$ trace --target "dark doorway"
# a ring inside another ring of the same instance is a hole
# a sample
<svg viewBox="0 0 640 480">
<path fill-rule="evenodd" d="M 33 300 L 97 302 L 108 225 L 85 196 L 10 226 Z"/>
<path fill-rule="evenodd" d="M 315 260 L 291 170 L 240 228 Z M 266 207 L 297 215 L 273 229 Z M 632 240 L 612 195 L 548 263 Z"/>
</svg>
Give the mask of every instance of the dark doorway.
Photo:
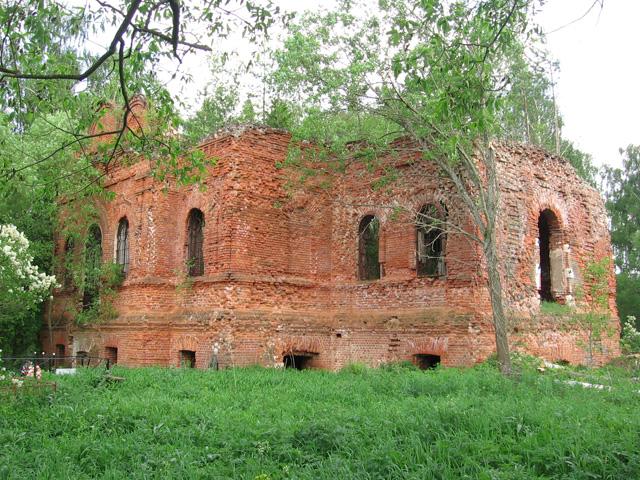
<svg viewBox="0 0 640 480">
<path fill-rule="evenodd" d="M 555 299 L 552 290 L 552 272 L 551 250 L 557 247 L 559 232 L 559 226 L 557 218 L 551 210 L 547 209 L 541 212 L 538 221 L 539 238 L 540 266 L 539 293 L 541 301 L 553 302 Z"/>
<path fill-rule="evenodd" d="M 432 369 L 436 367 L 440 364 L 441 359 L 439 355 L 427 354 L 415 354 L 414 357 L 414 362 L 419 368 L 423 370 Z"/>
<path fill-rule="evenodd" d="M 312 368 L 311 363 L 315 355 L 311 353 L 290 353 L 283 356 L 284 367 L 293 369 L 302 370 Z"/>
<path fill-rule="evenodd" d="M 179 350 L 180 367 L 187 368 L 195 368 L 196 364 L 196 352 L 188 350 Z"/>
</svg>

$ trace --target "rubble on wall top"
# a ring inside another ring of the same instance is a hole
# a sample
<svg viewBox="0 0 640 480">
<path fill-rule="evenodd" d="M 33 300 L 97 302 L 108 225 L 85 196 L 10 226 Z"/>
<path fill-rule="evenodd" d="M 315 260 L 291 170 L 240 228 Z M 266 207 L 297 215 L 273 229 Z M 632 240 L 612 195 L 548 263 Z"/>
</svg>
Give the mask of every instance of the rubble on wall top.
<svg viewBox="0 0 640 480">
<path fill-rule="evenodd" d="M 287 129 L 274 128 L 264 124 L 249 122 L 247 123 L 239 123 L 226 125 L 210 135 L 204 138 L 200 143 L 202 145 L 214 140 L 229 136 L 236 138 L 238 138 L 251 130 L 260 134 L 274 133 L 281 134 L 286 134 L 291 133 Z"/>
</svg>

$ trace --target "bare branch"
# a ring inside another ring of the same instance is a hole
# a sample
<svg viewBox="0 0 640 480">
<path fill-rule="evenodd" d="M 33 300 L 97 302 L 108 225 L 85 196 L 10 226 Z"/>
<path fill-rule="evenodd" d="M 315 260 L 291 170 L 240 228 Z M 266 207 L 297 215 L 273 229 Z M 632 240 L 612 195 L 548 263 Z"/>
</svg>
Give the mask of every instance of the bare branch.
<svg viewBox="0 0 640 480">
<path fill-rule="evenodd" d="M 83 81 L 91 75 L 112 56 L 116 53 L 117 47 L 130 25 L 141 4 L 142 0 L 133 0 L 123 20 L 115 34 L 107 51 L 100 57 L 88 68 L 82 74 L 32 74 L 6 68 L 0 66 L 0 81 L 6 78 L 37 79 L 40 80 L 68 80 Z"/>
</svg>

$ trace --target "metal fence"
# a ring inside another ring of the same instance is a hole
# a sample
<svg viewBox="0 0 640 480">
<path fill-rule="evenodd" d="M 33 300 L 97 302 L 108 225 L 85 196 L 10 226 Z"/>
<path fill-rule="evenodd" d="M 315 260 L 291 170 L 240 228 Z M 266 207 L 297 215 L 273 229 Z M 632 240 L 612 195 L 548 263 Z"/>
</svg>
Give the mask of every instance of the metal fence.
<svg viewBox="0 0 640 480">
<path fill-rule="evenodd" d="M 14 373 L 20 373 L 25 365 L 39 366 L 42 371 L 48 371 L 52 372 L 59 368 L 76 368 L 105 366 L 107 370 L 111 368 L 111 359 L 107 358 L 87 356 L 82 355 L 78 356 L 63 356 L 49 355 L 45 354 L 31 357 L 1 357 L 1 365 L 8 371 Z"/>
</svg>

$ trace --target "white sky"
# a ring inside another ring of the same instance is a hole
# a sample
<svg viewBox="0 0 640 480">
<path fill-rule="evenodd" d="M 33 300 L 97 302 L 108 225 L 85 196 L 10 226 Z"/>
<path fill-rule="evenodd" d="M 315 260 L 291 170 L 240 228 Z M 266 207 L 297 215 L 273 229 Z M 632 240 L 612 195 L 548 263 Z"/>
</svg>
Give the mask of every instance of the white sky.
<svg viewBox="0 0 640 480">
<path fill-rule="evenodd" d="M 548 47 L 552 57 L 560 62 L 560 72 L 556 79 L 556 97 L 564 122 L 563 136 L 574 142 L 578 148 L 592 155 L 596 165 L 622 165 L 618 149 L 631 143 L 640 144 L 640 126 L 637 119 L 640 114 L 640 61 L 638 57 L 640 46 L 640 33 L 637 25 L 640 18 L 640 0 L 547 0 L 536 20 L 548 34 Z M 182 98 L 191 97 L 211 79 L 209 63 L 202 54 L 186 59 L 182 68 L 193 75 L 194 83 L 188 86 Z M 307 9 L 330 8 L 335 2 L 331 0 L 274 0 L 284 11 L 302 11 Z M 578 21 L 595 2 L 596 4 L 586 16 Z M 177 95 L 179 84 L 170 85 Z M 66 0 L 70 3 L 83 2 L 87 0 Z"/>
<path fill-rule="evenodd" d="M 638 55 L 640 48 L 640 0 L 598 0 L 589 12 L 595 0 L 547 0 L 535 20 L 548 32 L 547 43 L 551 56 L 560 62 L 560 72 L 556 79 L 556 96 L 560 112 L 564 120 L 563 136 L 575 143 L 578 148 L 592 155 L 596 166 L 609 165 L 621 166 L 621 158 L 618 149 L 626 147 L 630 143 L 640 144 L 640 59 Z M 332 1 L 303 0 L 274 0 L 282 9 L 299 11 L 331 6 Z M 578 21 L 588 11 L 587 15 Z"/>
<path fill-rule="evenodd" d="M 640 0 L 603 0 L 604 4 L 602 9 L 597 4 L 585 18 L 548 35 L 548 46 L 551 53 L 560 63 L 560 73 L 557 82 L 557 100 L 565 123 L 563 135 L 574 142 L 581 150 L 592 154 L 597 165 L 622 165 L 618 149 L 631 143 L 640 144 L 640 60 L 638 56 L 640 45 L 640 34 L 638 28 L 640 17 Z M 584 15 L 595 0 L 548 0 L 537 20 L 548 33 Z"/>
</svg>

